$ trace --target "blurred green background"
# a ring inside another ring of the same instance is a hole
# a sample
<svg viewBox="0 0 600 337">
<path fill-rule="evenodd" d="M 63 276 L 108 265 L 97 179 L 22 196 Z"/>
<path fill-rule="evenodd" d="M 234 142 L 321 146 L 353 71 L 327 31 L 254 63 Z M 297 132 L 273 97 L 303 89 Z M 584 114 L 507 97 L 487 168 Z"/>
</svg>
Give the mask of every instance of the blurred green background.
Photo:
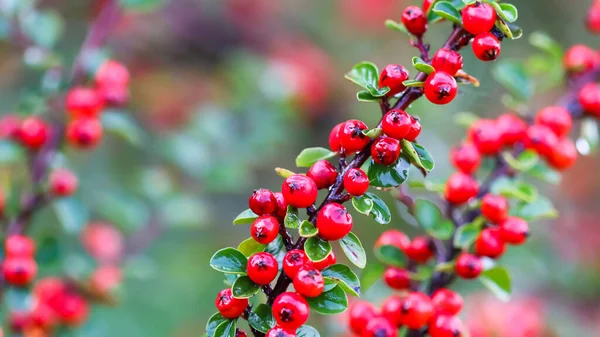
<svg viewBox="0 0 600 337">
<path fill-rule="evenodd" d="M 128 260 L 118 307 L 94 307 L 91 321 L 79 331 L 64 333 L 79 336 L 201 336 L 206 320 L 214 311 L 214 296 L 224 286 L 221 274 L 208 267 L 209 256 L 220 247 L 233 246 L 249 236 L 248 227 L 231 225 L 231 220 L 247 206 L 247 198 L 254 188 L 280 189 L 281 178 L 272 171 L 275 166 L 293 169 L 295 157 L 303 147 L 326 146 L 329 129 L 342 120 L 358 117 L 373 127 L 381 114 L 376 106 L 355 101 L 356 88 L 342 77 L 358 61 L 370 60 L 382 67 L 389 63 L 408 64 L 417 51 L 409 46 L 407 36 L 385 29 L 384 19 L 399 20 L 402 9 L 415 1 L 395 0 L 199 0 L 145 0 L 141 11 L 128 10 L 110 40 L 112 56 L 126 64 L 132 72 L 132 103 L 127 112 L 142 128 L 134 132 L 138 143 L 110 134 L 94 153 L 67 153 L 68 164 L 79 174 L 82 186 L 77 199 L 87 206 L 89 219 L 109 221 L 128 234 L 155 218 L 163 224 L 163 232 L 145 253 Z M 480 294 L 470 297 L 472 315 L 498 331 L 472 336 L 600 336 L 600 232 L 597 227 L 600 208 L 600 159 L 582 157 L 557 186 L 543 186 L 562 214 L 558 220 L 536 223 L 530 244 L 510 250 L 503 262 L 514 274 L 515 299 L 510 305 L 498 303 Z M 494 116 L 506 110 L 500 101 L 504 90 L 490 77 L 491 64 L 477 62 L 468 48 L 464 51 L 465 71 L 481 80 L 481 88 L 461 86 L 458 98 L 448 106 L 438 107 L 422 100 L 412 106 L 410 112 L 421 117 L 423 131 L 420 140 L 435 157 L 437 165 L 429 180 L 440 181 L 451 174 L 447 159 L 449 148 L 463 137 L 464 130 L 454 124 L 453 115 L 466 110 L 482 116 Z M 526 39 L 532 31 L 544 31 L 566 47 L 579 42 L 596 46 L 597 40 L 585 32 L 583 19 L 592 0 L 516 0 L 525 37 L 504 43 L 501 58 L 522 58 L 534 51 Z M 62 219 L 49 210 L 35 218 L 35 232 L 49 265 L 42 274 L 65 268 L 76 274 L 89 271 L 91 262 L 82 257 L 76 240 L 78 228 L 57 229 Z M 0 44 L 0 106 L 5 113 L 15 111 L 39 82 L 39 73 L 24 66 L 22 53 L 9 43 Z M 39 6 L 57 11 L 64 19 L 64 36 L 57 48 L 68 57 L 75 54 L 90 21 L 104 1 L 45 0 Z M 384 228 L 356 215 L 354 230 L 369 247 Z M 311 324 L 324 327 L 323 336 L 346 335 L 338 321 L 313 315 Z M 427 37 L 433 48 L 442 44 L 451 29 L 447 22 L 430 27 Z M 559 89 L 536 96 L 531 111 L 551 102 L 561 93 Z M 394 208 L 392 227 L 416 233 L 401 217 L 399 206 Z M 388 291 L 376 286 L 365 295 L 377 301 Z M 470 283 L 458 285 L 467 293 L 479 293 L 481 288 Z M 2 180 L 12 179 L 4 168 Z M 527 331 L 512 330 L 516 324 Z M 67 248 L 56 244 L 71 241 Z"/>
</svg>

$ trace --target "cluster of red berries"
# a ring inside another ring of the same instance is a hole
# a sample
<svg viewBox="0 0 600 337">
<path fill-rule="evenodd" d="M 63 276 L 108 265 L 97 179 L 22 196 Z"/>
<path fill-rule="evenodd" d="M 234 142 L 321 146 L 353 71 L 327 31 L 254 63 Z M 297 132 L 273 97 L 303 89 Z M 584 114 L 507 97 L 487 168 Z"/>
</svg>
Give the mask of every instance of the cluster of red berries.
<svg viewBox="0 0 600 337">
<path fill-rule="evenodd" d="M 393 229 L 383 232 L 375 244 L 375 249 L 385 246 L 392 246 L 403 252 L 408 258 L 415 263 L 420 264 L 426 263 L 434 256 L 434 252 L 431 240 L 425 236 L 417 236 L 411 241 L 407 235 L 398 230 Z M 397 290 L 405 290 L 410 288 L 410 273 L 405 269 L 388 265 L 384 274 L 384 282 L 390 287 Z"/>
<path fill-rule="evenodd" d="M 22 235 L 9 235 L 5 241 L 5 258 L 2 264 L 2 271 L 4 279 L 9 285 L 23 287 L 29 285 L 36 277 L 38 268 L 35 259 L 35 253 L 36 249 L 35 242 L 29 237 Z"/>
</svg>

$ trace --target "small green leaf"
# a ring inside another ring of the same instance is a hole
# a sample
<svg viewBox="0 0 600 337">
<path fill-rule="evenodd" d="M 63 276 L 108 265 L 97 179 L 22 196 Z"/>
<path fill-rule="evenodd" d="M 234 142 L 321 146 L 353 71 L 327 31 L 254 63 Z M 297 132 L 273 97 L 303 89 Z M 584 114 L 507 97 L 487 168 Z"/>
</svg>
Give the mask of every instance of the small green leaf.
<svg viewBox="0 0 600 337">
<path fill-rule="evenodd" d="M 65 198 L 57 200 L 52 204 L 57 217 L 65 231 L 68 233 L 73 234 L 79 233 L 83 227 L 87 224 L 90 217 L 90 213 L 86 206 L 81 203 L 78 199 L 72 198 Z"/>
<path fill-rule="evenodd" d="M 510 299 L 511 291 L 511 280 L 509 272 L 503 267 L 494 267 L 485 271 L 479 276 L 479 280 L 499 299 L 503 301 L 507 301 Z"/>
<path fill-rule="evenodd" d="M 238 274 L 230 274 L 224 273 L 226 274 L 223 274 L 225 279 L 224 282 L 227 286 L 231 287 L 240 275 Z"/>
<path fill-rule="evenodd" d="M 513 5 L 508 3 L 500 3 L 499 6 L 502 9 L 496 13 L 507 22 L 511 23 L 516 21 L 518 18 L 518 12 L 517 8 Z"/>
<path fill-rule="evenodd" d="M 363 132 L 366 136 L 373 139 L 378 137 L 382 135 L 383 133 L 382 129 L 380 128 L 375 128 L 365 132 Z"/>
<path fill-rule="evenodd" d="M 251 297 L 258 293 L 260 289 L 259 285 L 252 282 L 248 276 L 241 276 L 235 280 L 232 286 L 232 293 L 234 298 L 242 299 Z"/>
<path fill-rule="evenodd" d="M 536 165 L 539 160 L 539 155 L 535 151 L 527 150 L 522 153 L 516 158 L 513 157 L 511 153 L 507 152 L 502 153 L 503 158 L 510 166 L 516 170 L 521 171 L 529 171 L 532 167 Z"/>
<path fill-rule="evenodd" d="M 281 235 L 278 235 L 275 240 L 270 243 L 266 246 L 264 251 L 269 253 L 275 257 L 279 263 L 279 264 L 281 268 L 281 263 L 283 258 L 287 252 L 282 238 Z"/>
<path fill-rule="evenodd" d="M 18 162 L 24 159 L 24 152 L 23 148 L 16 143 L 4 139 L 0 141 L 0 164 L 13 164 Z"/>
<path fill-rule="evenodd" d="M 101 122 L 104 130 L 108 133 L 116 135 L 123 139 L 132 145 L 137 146 L 143 145 L 143 136 L 142 129 L 137 122 L 133 119 L 131 115 L 120 111 L 104 111 L 101 116 Z"/>
<path fill-rule="evenodd" d="M 213 336 L 216 337 L 235 337 L 236 333 L 237 320 L 228 320 L 219 324 L 215 330 Z"/>
<path fill-rule="evenodd" d="M 404 33 L 408 35 L 411 35 L 403 24 L 390 19 L 389 19 L 385 21 L 385 26 L 390 29 L 395 31 Z"/>
<path fill-rule="evenodd" d="M 253 309 L 250 313 L 248 320 L 249 325 L 260 332 L 265 333 L 277 324 L 272 314 L 272 310 L 270 306 L 266 304 L 262 303 Z"/>
<path fill-rule="evenodd" d="M 380 98 L 385 96 L 390 90 L 390 88 L 388 87 L 379 88 L 373 85 L 369 84 L 367 84 L 367 91 L 374 97 Z"/>
<path fill-rule="evenodd" d="M 296 337 L 320 337 L 320 335 L 318 331 L 313 327 L 308 325 L 302 325 L 301 327 L 296 330 Z"/>
<path fill-rule="evenodd" d="M 442 217 L 442 213 L 436 205 L 429 201 L 424 199 L 417 199 L 415 202 L 415 217 L 419 224 L 426 230 L 435 227 L 437 223 L 441 221 Z"/>
<path fill-rule="evenodd" d="M 318 230 L 313 224 L 306 220 L 303 220 L 299 228 L 299 235 L 303 237 L 312 237 L 318 234 Z"/>
<path fill-rule="evenodd" d="M 405 253 L 396 247 L 391 245 L 381 245 L 383 246 L 376 247 L 374 251 L 376 256 L 380 261 L 386 265 L 390 265 L 398 267 L 404 267 L 406 264 L 406 258 Z"/>
<path fill-rule="evenodd" d="M 304 245 L 305 252 L 310 260 L 314 262 L 319 262 L 325 260 L 331 252 L 332 248 L 330 243 L 316 236 L 308 238 Z"/>
<path fill-rule="evenodd" d="M 494 181 L 490 189 L 492 193 L 502 195 L 506 197 L 513 198 L 524 201 L 530 203 L 536 200 L 538 196 L 537 189 L 533 185 L 520 181 L 516 181 L 507 177 L 502 177 Z"/>
<path fill-rule="evenodd" d="M 502 85 L 516 98 L 524 102 L 528 102 L 534 94 L 535 88 L 534 83 L 528 74 L 525 66 L 523 62 L 512 60 L 503 60 L 496 63 L 492 69 L 492 73 L 495 79 Z"/>
<path fill-rule="evenodd" d="M 397 162 L 389 166 L 382 165 L 371 161 L 367 174 L 372 187 L 383 188 L 394 188 L 399 186 L 407 179 L 409 174 L 410 164 L 404 157 L 400 157 Z"/>
<path fill-rule="evenodd" d="M 235 225 L 246 224 L 250 224 L 256 220 L 259 216 L 254 213 L 249 209 L 242 211 L 233 221 L 234 226 Z"/>
<path fill-rule="evenodd" d="M 340 244 L 343 251 L 350 261 L 355 265 L 360 268 L 364 268 L 366 264 L 366 253 L 359 239 L 354 233 L 350 232 L 345 237 L 340 240 Z"/>
<path fill-rule="evenodd" d="M 275 170 L 276 173 L 280 176 L 284 178 L 287 178 L 295 174 L 295 173 L 290 170 L 284 168 L 276 167 Z"/>
<path fill-rule="evenodd" d="M 230 247 L 224 248 L 218 251 L 211 257 L 210 262 L 210 266 L 214 269 L 225 273 L 244 274 L 246 271 L 247 263 L 247 259 L 242 252 Z"/>
<path fill-rule="evenodd" d="M 467 224 L 460 227 L 456 232 L 453 243 L 456 248 L 461 249 L 466 249 L 472 245 L 475 241 L 479 235 L 480 231 L 479 225 L 471 224 Z"/>
<path fill-rule="evenodd" d="M 561 179 L 561 174 L 551 168 L 542 161 L 540 161 L 525 173 L 535 178 L 548 183 L 556 185 L 560 183 Z"/>
<path fill-rule="evenodd" d="M 293 229 L 298 229 L 300 225 L 300 220 L 298 216 L 298 209 L 292 206 L 288 206 L 287 209 L 286 215 L 284 219 L 284 223 L 285 227 Z"/>
<path fill-rule="evenodd" d="M 322 276 L 325 278 L 332 279 L 337 283 L 347 292 L 355 296 L 360 296 L 360 283 L 358 277 L 348 266 L 341 264 L 336 264 L 331 266 L 330 266 L 322 271 Z"/>
<path fill-rule="evenodd" d="M 373 87 L 373 88 L 377 88 L 378 84 L 378 80 L 379 72 L 376 65 L 370 62 L 361 62 L 353 67 L 350 72 L 345 74 L 345 78 L 360 86 L 365 89 L 369 90 L 369 85 Z"/>
<path fill-rule="evenodd" d="M 367 102 L 377 102 L 381 101 L 381 98 L 377 97 L 374 96 L 369 93 L 369 91 L 364 90 L 357 92 L 357 97 L 358 101 Z"/>
<path fill-rule="evenodd" d="M 424 82 L 411 79 L 408 80 L 404 81 L 403 80 L 403 85 L 407 87 L 424 87 Z"/>
<path fill-rule="evenodd" d="M 425 174 L 433 169 L 434 165 L 433 159 L 429 152 L 422 147 L 421 145 L 407 141 L 408 140 L 402 139 L 402 153 L 407 156 L 411 163 L 415 166 L 423 170 L 424 175 Z"/>
<path fill-rule="evenodd" d="M 533 202 L 519 205 L 516 209 L 515 212 L 518 216 L 528 221 L 533 221 L 543 219 L 550 219 L 558 217 L 558 211 L 554 207 L 551 201 L 547 198 L 543 196 L 540 196 Z"/>
<path fill-rule="evenodd" d="M 428 64 L 419 57 L 413 57 L 412 62 L 416 70 L 429 74 L 433 73 L 435 70 L 432 66 Z"/>
<path fill-rule="evenodd" d="M 388 207 L 384 201 L 376 195 L 372 193 L 368 192 L 362 196 L 353 198 L 352 201 L 353 206 L 360 212 L 366 215 L 371 215 L 376 222 L 380 224 L 388 224 L 391 220 L 391 213 Z M 356 207 L 360 207 L 360 209 Z"/>
<path fill-rule="evenodd" d="M 346 294 L 342 288 L 338 285 L 331 290 L 323 293 L 317 297 L 311 298 L 306 298 L 307 302 L 308 302 L 311 309 L 321 314 L 327 315 L 338 314 L 343 312 L 347 309 L 348 303 Z"/>
<path fill-rule="evenodd" d="M 28 15 L 22 15 L 20 22 L 22 27 L 23 33 L 33 41 L 37 45 L 49 49 L 53 48 L 56 43 L 58 42 L 64 31 L 64 23 L 59 13 L 48 10 L 35 10 L 27 12 Z"/>
<path fill-rule="evenodd" d="M 451 3 L 447 1 L 437 1 L 432 7 L 432 12 L 440 17 L 444 18 L 458 25 L 462 25 L 461 15 L 458 9 Z"/>
<path fill-rule="evenodd" d="M 352 204 L 355 209 L 360 213 L 367 215 L 371 214 L 371 212 L 374 206 L 374 203 L 372 199 L 362 196 L 358 196 L 360 197 L 356 197 L 352 198 Z"/>
<path fill-rule="evenodd" d="M 543 32 L 537 31 L 530 34 L 529 39 L 530 44 L 550 55 L 555 59 L 562 60 L 564 53 L 563 49 L 560 43 L 559 43 L 553 39 L 547 34 Z"/>
<path fill-rule="evenodd" d="M 209 337 L 213 337 L 215 329 L 222 323 L 228 320 L 219 313 L 218 312 L 216 313 L 210 317 L 206 325 L 206 333 L 207 333 Z"/>
<path fill-rule="evenodd" d="M 377 263 L 369 263 L 364 269 L 361 274 L 360 279 L 361 288 L 363 292 L 364 292 L 372 286 L 376 282 L 382 277 L 385 271 L 385 266 Z"/>
<path fill-rule="evenodd" d="M 250 256 L 259 252 L 263 252 L 266 247 L 266 245 L 258 243 L 252 238 L 248 238 L 240 243 L 237 249 L 238 250 L 243 253 L 246 257 L 250 257 Z"/>
<path fill-rule="evenodd" d="M 307 148 L 301 151 L 301 152 L 296 159 L 296 165 L 299 167 L 310 167 L 315 163 L 320 160 L 325 160 L 334 157 L 337 153 L 331 151 L 325 148 L 319 147 L 315 147 L 311 148 Z"/>
<path fill-rule="evenodd" d="M 514 36 L 512 31 L 506 22 L 500 18 L 497 18 L 495 23 L 495 27 L 503 34 L 508 38 L 510 39 L 514 39 Z"/>
</svg>

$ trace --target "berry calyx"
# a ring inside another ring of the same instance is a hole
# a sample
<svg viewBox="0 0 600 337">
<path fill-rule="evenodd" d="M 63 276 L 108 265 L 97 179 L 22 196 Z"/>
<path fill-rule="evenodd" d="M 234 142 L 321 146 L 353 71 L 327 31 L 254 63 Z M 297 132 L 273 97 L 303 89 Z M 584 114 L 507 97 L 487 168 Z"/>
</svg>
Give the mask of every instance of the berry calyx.
<svg viewBox="0 0 600 337">
<path fill-rule="evenodd" d="M 524 142 L 525 147 L 533 150 L 543 157 L 550 157 L 553 151 L 556 147 L 558 143 L 558 138 L 550 128 L 546 126 L 537 124 L 531 126 L 528 128 Z"/>
<path fill-rule="evenodd" d="M 501 51 L 501 44 L 494 34 L 487 32 L 478 35 L 473 39 L 472 46 L 473 51 L 475 56 L 480 60 L 485 62 L 490 61 L 496 60 L 499 56 Z"/>
<path fill-rule="evenodd" d="M 382 120 L 382 129 L 385 135 L 392 138 L 399 140 L 403 139 L 409 132 L 411 128 L 412 121 L 409 115 L 405 111 L 398 109 L 392 109 L 385 114 Z"/>
<path fill-rule="evenodd" d="M 492 223 L 498 224 L 505 220 L 508 216 L 509 205 L 508 201 L 505 197 L 487 193 L 482 199 L 481 207 L 481 211 L 482 215 L 488 219 Z"/>
<path fill-rule="evenodd" d="M 50 132 L 50 128 L 47 123 L 43 120 L 37 117 L 33 116 L 27 118 L 22 121 L 18 131 L 18 137 L 21 144 L 25 147 L 31 150 L 37 150 L 41 148 L 46 142 L 49 136 Z"/>
<path fill-rule="evenodd" d="M 436 71 L 440 71 L 445 72 L 452 76 L 456 75 L 457 72 L 462 69 L 463 65 L 463 59 L 461 55 L 457 52 L 448 48 L 441 48 L 435 53 L 431 64 Z"/>
<path fill-rule="evenodd" d="M 503 145 L 502 134 L 494 120 L 482 119 L 474 123 L 468 130 L 468 137 L 481 154 L 491 156 L 499 153 Z"/>
<path fill-rule="evenodd" d="M 446 183 L 444 193 L 446 200 L 453 204 L 458 205 L 462 204 L 466 202 L 470 199 L 476 196 L 479 190 L 479 185 L 477 181 L 472 177 L 466 174 L 459 172 L 452 174 Z"/>
<path fill-rule="evenodd" d="M 349 120 L 342 125 L 339 130 L 339 136 L 340 144 L 343 150 L 349 153 L 357 152 L 363 149 L 370 141 L 369 137 L 366 136 L 363 132 L 363 130 L 367 130 L 368 128 L 364 122 L 357 120 Z"/>
<path fill-rule="evenodd" d="M 372 304 L 368 302 L 359 300 L 352 304 L 349 309 L 349 326 L 352 332 L 360 336 L 368 323 L 368 322 L 375 318 L 378 314 L 377 308 Z"/>
<path fill-rule="evenodd" d="M 31 257 L 8 257 L 3 261 L 2 270 L 5 281 L 9 284 L 20 287 L 28 285 L 34 280 L 37 274 L 37 262 Z"/>
<path fill-rule="evenodd" d="M 428 330 L 430 337 L 461 337 L 462 335 L 463 325 L 461 321 L 458 317 L 450 315 L 436 315 L 432 320 L 429 325 Z"/>
<path fill-rule="evenodd" d="M 409 74 L 407 70 L 402 66 L 397 64 L 388 64 L 382 71 L 379 78 L 379 88 L 388 87 L 391 89 L 387 94 L 387 96 L 393 96 L 399 93 L 404 91 L 406 88 L 403 82 L 409 79 Z"/>
<path fill-rule="evenodd" d="M 215 301 L 215 305 L 220 314 L 224 317 L 230 319 L 234 319 L 242 315 L 249 303 L 249 299 L 240 299 L 234 298 L 230 287 L 219 292 L 217 296 Z"/>
<path fill-rule="evenodd" d="M 411 329 L 419 329 L 425 326 L 429 320 L 433 317 L 434 309 L 431 299 L 426 294 L 419 292 L 411 292 L 403 299 L 402 308 L 400 315 L 400 322 L 404 325 Z"/>
<path fill-rule="evenodd" d="M 253 239 L 257 242 L 261 244 L 267 244 L 275 240 L 279 232 L 279 224 L 278 220 L 274 217 L 269 215 L 264 215 L 254 220 L 250 227 L 250 233 Z"/>
<path fill-rule="evenodd" d="M 410 273 L 406 269 L 395 267 L 387 267 L 384 273 L 383 277 L 384 281 L 389 287 L 393 289 L 400 290 L 408 289 L 410 286 Z"/>
<path fill-rule="evenodd" d="M 57 169 L 50 174 L 49 179 L 49 186 L 51 194 L 61 197 L 68 196 L 74 194 L 78 186 L 78 180 L 76 175 L 69 170 L 65 169 Z"/>
<path fill-rule="evenodd" d="M 473 35 L 477 35 L 488 32 L 494 27 L 497 15 L 494 9 L 491 5 L 478 1 L 465 7 L 462 11 L 462 23 L 466 31 Z"/>
<path fill-rule="evenodd" d="M 273 281 L 276 277 L 278 272 L 278 263 L 276 259 L 272 254 L 265 252 L 261 252 L 253 255 L 248 259 L 247 266 L 247 273 L 249 278 L 255 283 L 260 285 L 264 285 L 268 284 Z"/>
<path fill-rule="evenodd" d="M 518 142 L 522 141 L 526 134 L 527 128 L 527 124 L 520 118 L 512 114 L 501 114 L 496 120 L 496 128 L 500 131 L 501 137 L 501 142 L 506 146 L 511 146 Z"/>
<path fill-rule="evenodd" d="M 455 270 L 457 275 L 465 279 L 473 279 L 479 276 L 483 270 L 483 263 L 480 258 L 474 255 L 467 253 L 463 253 L 459 255 L 456 261 Z"/>
<path fill-rule="evenodd" d="M 426 16 L 422 9 L 416 6 L 409 6 L 405 8 L 402 14 L 402 22 L 408 31 L 412 34 L 418 37 L 422 36 L 427 30 L 428 26 L 428 21 Z"/>
<path fill-rule="evenodd" d="M 547 159 L 549 164 L 554 168 L 560 171 L 563 171 L 573 166 L 577 158 L 578 154 L 577 150 L 574 143 L 570 139 L 565 137 L 559 140 L 556 147 L 553 150 L 551 154 Z"/>
<path fill-rule="evenodd" d="M 424 92 L 427 99 L 434 104 L 442 105 L 450 103 L 456 96 L 458 90 L 456 81 L 454 77 L 443 71 L 435 71 L 427 77 L 424 86 Z"/>
<path fill-rule="evenodd" d="M 319 160 L 311 166 L 306 175 L 314 181 L 318 189 L 324 189 L 328 188 L 335 183 L 338 173 L 336 169 L 332 164 L 325 160 Z"/>
<path fill-rule="evenodd" d="M 90 149 L 95 147 L 101 139 L 103 134 L 103 129 L 99 120 L 94 118 L 78 118 L 70 122 L 67 127 L 66 137 L 69 144 L 77 148 L 84 149 Z"/>
<path fill-rule="evenodd" d="M 451 290 L 445 288 L 441 288 L 436 291 L 432 296 L 432 302 L 434 306 L 436 313 L 441 314 L 453 315 L 457 315 L 461 311 L 463 307 L 464 301 L 461 295 Z"/>
<path fill-rule="evenodd" d="M 375 141 L 371 147 L 371 153 L 373 160 L 377 163 L 388 166 L 396 162 L 400 155 L 401 151 L 401 147 L 400 142 L 396 139 L 389 137 L 378 137 Z"/>
<path fill-rule="evenodd" d="M 292 279 L 294 279 L 301 268 L 305 266 L 310 267 L 312 264 L 304 251 L 298 249 L 294 249 L 287 252 L 284 257 L 282 263 L 285 274 Z"/>
<path fill-rule="evenodd" d="M 497 258 L 504 254 L 506 247 L 505 242 L 503 239 L 501 232 L 498 228 L 484 228 L 481 232 L 475 242 L 474 247 L 476 254 L 480 256 L 484 256 L 492 258 Z"/>
<path fill-rule="evenodd" d="M 434 253 L 431 241 L 427 237 L 421 236 L 417 236 L 419 237 L 414 237 L 406 251 L 406 255 L 412 260 L 416 262 L 421 264 L 426 263 L 429 259 L 433 257 Z"/>
<path fill-rule="evenodd" d="M 329 203 L 322 207 L 317 216 L 316 225 L 319 231 L 319 235 L 322 239 L 330 241 L 338 240 L 346 236 L 351 231 L 353 224 L 352 217 L 344 206 L 338 203 Z"/>
<path fill-rule="evenodd" d="M 402 232 L 395 229 L 384 231 L 375 243 L 375 248 L 377 248 L 385 245 L 389 245 L 393 246 L 406 253 L 406 252 L 409 247 L 411 242 L 408 236 Z"/>
<path fill-rule="evenodd" d="M 524 220 L 520 218 L 516 217 L 509 217 L 500 224 L 500 235 L 503 240 L 508 243 L 515 245 L 519 245 L 525 243 L 529 235 L 529 228 L 528 223 Z"/>
<path fill-rule="evenodd" d="M 282 185 L 282 193 L 285 200 L 288 204 L 297 208 L 305 208 L 314 204 L 317 198 L 318 192 L 317 184 L 310 178 L 303 175 L 295 174 L 285 179 Z"/>
<path fill-rule="evenodd" d="M 84 117 L 89 118 L 96 118 L 103 108 L 104 102 L 98 91 L 94 89 L 83 87 L 75 87 L 68 92 L 65 98 L 65 107 L 68 113 L 72 116 L 76 118 Z"/>
<path fill-rule="evenodd" d="M 331 252 L 324 260 L 316 262 L 312 262 L 313 267 L 319 270 L 322 270 L 336 263 L 337 260 L 335 255 L 333 251 L 331 251 Z"/>
<path fill-rule="evenodd" d="M 542 109 L 536 114 L 535 121 L 538 125 L 539 124 L 546 126 L 552 130 L 555 134 L 559 138 L 567 136 L 571 129 L 572 125 L 572 119 L 571 115 L 568 110 L 560 106 L 549 106 Z"/>
<path fill-rule="evenodd" d="M 8 236 L 5 242 L 5 253 L 7 258 L 14 257 L 19 257 L 32 258 L 35 254 L 36 247 L 34 241 L 30 237 L 23 235 L 18 234 L 14 234 Z"/>
<path fill-rule="evenodd" d="M 250 210 L 258 215 L 268 215 L 272 214 L 276 211 L 277 207 L 277 201 L 274 194 L 270 190 L 266 189 L 258 189 L 253 191 L 248 201 Z"/>
<path fill-rule="evenodd" d="M 472 174 L 479 168 L 481 160 L 481 156 L 478 149 L 471 143 L 465 143 L 458 147 L 451 150 L 450 159 L 453 166 L 458 170 L 463 173 L 468 174 Z"/>
<path fill-rule="evenodd" d="M 301 268 L 298 272 L 293 280 L 294 289 L 299 293 L 304 296 L 309 297 L 316 297 L 323 293 L 324 287 L 324 280 L 322 275 L 320 271 L 314 268 Z"/>
<path fill-rule="evenodd" d="M 294 331 L 307 321 L 309 314 L 309 306 L 305 299 L 299 293 L 284 292 L 275 299 L 272 306 L 272 312 L 277 324 L 282 328 Z"/>
<path fill-rule="evenodd" d="M 344 187 L 349 194 L 353 196 L 361 196 L 368 190 L 369 184 L 369 179 L 364 171 L 358 168 L 350 168 L 345 174 L 343 179 L 343 183 Z"/>
</svg>

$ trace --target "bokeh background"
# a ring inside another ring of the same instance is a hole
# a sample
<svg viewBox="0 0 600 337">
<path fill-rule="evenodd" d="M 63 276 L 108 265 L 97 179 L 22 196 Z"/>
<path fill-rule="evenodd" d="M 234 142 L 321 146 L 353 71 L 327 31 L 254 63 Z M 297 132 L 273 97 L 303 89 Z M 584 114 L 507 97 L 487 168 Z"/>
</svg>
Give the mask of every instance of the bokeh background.
<svg viewBox="0 0 600 337">
<path fill-rule="evenodd" d="M 220 247 L 232 246 L 249 236 L 247 226 L 232 226 L 231 220 L 244 208 L 251 190 L 258 187 L 278 189 L 282 179 L 273 172 L 275 165 L 293 169 L 295 157 L 303 147 L 325 146 L 330 128 L 340 121 L 357 117 L 373 127 L 380 117 L 378 107 L 355 101 L 356 88 L 342 77 L 358 61 L 370 60 L 382 67 L 389 63 L 409 64 L 414 53 L 405 35 L 384 28 L 383 20 L 391 18 L 399 21 L 403 7 L 416 1 L 391 0 L 127 0 L 140 3 L 141 10 L 128 11 L 109 41 L 113 57 L 125 63 L 132 72 L 132 103 L 126 112 L 141 128 L 115 136 L 110 135 L 94 153 L 71 152 L 65 159 L 80 177 L 82 186 L 77 196 L 88 209 L 84 219 L 110 222 L 127 235 L 154 219 L 161 224 L 161 234 L 144 253 L 129 259 L 117 307 L 94 307 L 92 318 L 83 329 L 63 334 L 76 336 L 181 337 L 202 335 L 207 318 L 214 312 L 214 295 L 224 287 L 221 274 L 208 267 L 209 256 Z M 514 299 L 509 305 L 498 302 L 473 283 L 459 285 L 468 295 L 471 315 L 465 320 L 482 323 L 494 332 L 480 336 L 600 336 L 600 206 L 600 156 L 582 157 L 557 186 L 542 186 L 562 213 L 559 219 L 535 223 L 531 243 L 511 250 L 503 260 L 514 275 Z M 500 100 L 504 91 L 491 76 L 491 64 L 478 63 L 468 49 L 463 52 L 466 71 L 481 80 L 481 88 L 462 86 L 459 97 L 448 106 L 438 107 L 420 100 L 409 111 L 420 116 L 424 127 L 420 140 L 436 158 L 436 168 L 429 179 L 440 181 L 450 174 L 447 156 L 450 146 L 461 139 L 465 130 L 453 122 L 455 114 L 466 110 L 485 117 L 507 111 Z M 544 31 L 565 47 L 579 42 L 596 46 L 598 40 L 584 31 L 583 19 L 592 0 L 516 0 L 525 37 L 503 45 L 501 58 L 522 58 L 534 51 L 526 39 L 532 31 Z M 65 268 L 76 274 L 86 274 L 94 263 L 82 257 L 77 221 L 65 219 L 58 209 L 48 209 L 35 219 L 34 231 L 47 265 L 42 274 Z M 12 44 L 0 44 L 0 109 L 8 113 L 20 109 L 31 88 L 39 83 L 39 74 L 23 65 L 23 56 Z M 45 0 L 40 5 L 63 16 L 61 53 L 74 56 L 90 21 L 104 1 L 98 0 Z M 385 228 L 356 215 L 355 230 L 368 247 Z M 332 319 L 314 316 L 310 324 L 323 327 L 322 336 L 346 335 L 345 330 Z M 434 48 L 442 43 L 451 29 L 447 22 L 430 27 L 427 38 Z M 533 111 L 556 98 L 560 89 L 537 95 L 531 106 Z M 394 207 L 391 227 L 416 232 L 400 215 L 401 208 Z M 375 286 L 365 296 L 376 301 L 387 291 Z M 2 164 L 2 179 L 9 179 L 10 162 Z M 25 0 L 0 1 L 3 6 Z M 5 24 L 0 21 L 0 34 L 6 34 Z"/>
</svg>

